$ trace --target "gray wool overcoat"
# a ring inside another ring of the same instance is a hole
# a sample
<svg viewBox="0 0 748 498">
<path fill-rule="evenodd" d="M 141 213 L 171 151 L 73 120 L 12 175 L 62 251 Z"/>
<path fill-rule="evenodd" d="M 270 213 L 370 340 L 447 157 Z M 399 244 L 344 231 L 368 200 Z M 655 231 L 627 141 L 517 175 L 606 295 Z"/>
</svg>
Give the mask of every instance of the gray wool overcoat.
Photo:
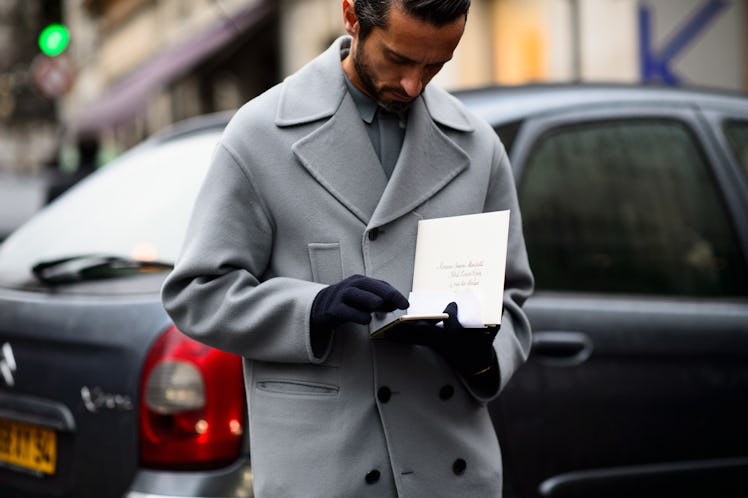
<svg viewBox="0 0 748 498">
<path fill-rule="evenodd" d="M 212 164 L 195 205 L 181 255 L 162 289 L 163 304 L 180 330 L 199 341 L 244 357 L 251 451 L 256 496 L 263 498 L 498 497 L 502 486 L 501 454 L 486 406 L 526 358 L 530 347 L 530 328 L 521 306 L 534 287 L 525 249 L 515 188 L 507 154 L 491 127 L 470 114 L 455 98 L 431 84 L 411 107 L 404 144 L 393 175 L 388 183 L 344 80 L 340 53 L 351 41 L 345 36 L 288 79 L 243 106 L 231 121 L 215 151 Z M 368 333 L 388 319 L 377 316 L 370 326 L 351 324 L 332 331 L 328 342 L 317 355 L 310 342 L 309 319 L 313 299 L 324 286 L 356 273 L 386 280 L 406 295 L 410 291 L 418 219 L 511 209 L 511 218 L 502 325 L 494 343 L 500 375 L 493 394 L 480 396 L 465 379 L 459 378 L 442 358 L 428 348 L 369 340 Z"/>
</svg>

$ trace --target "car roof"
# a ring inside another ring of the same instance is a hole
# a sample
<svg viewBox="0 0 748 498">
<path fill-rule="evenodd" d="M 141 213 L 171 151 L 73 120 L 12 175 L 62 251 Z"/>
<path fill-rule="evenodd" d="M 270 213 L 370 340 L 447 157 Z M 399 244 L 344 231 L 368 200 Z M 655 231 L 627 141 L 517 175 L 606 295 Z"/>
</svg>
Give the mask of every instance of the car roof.
<svg viewBox="0 0 748 498">
<path fill-rule="evenodd" d="M 451 92 L 476 113 L 494 125 L 516 121 L 531 116 L 554 112 L 560 112 L 603 104 L 615 106 L 650 105 L 669 105 L 729 109 L 748 115 L 748 94 L 715 89 L 655 86 L 628 84 L 588 83 L 576 84 L 530 84 L 514 86 L 494 85 Z"/>
<path fill-rule="evenodd" d="M 188 137 L 195 134 L 209 132 L 221 132 L 237 110 L 231 110 L 229 111 L 223 111 L 201 115 L 179 121 L 153 134 L 146 142 L 151 145 Z"/>
<path fill-rule="evenodd" d="M 469 107 L 475 113 L 494 125 L 522 120 L 528 117 L 553 112 L 560 112 L 603 104 L 611 106 L 653 105 L 657 106 L 668 105 L 729 109 L 748 116 L 748 93 L 708 88 L 699 88 L 656 86 L 620 83 L 539 83 L 516 85 L 490 85 L 474 88 L 454 90 L 450 92 Z M 147 141 L 149 145 L 186 137 L 193 134 L 209 131 L 221 131 L 237 110 L 228 110 L 199 116 L 180 121 L 156 133 Z"/>
</svg>

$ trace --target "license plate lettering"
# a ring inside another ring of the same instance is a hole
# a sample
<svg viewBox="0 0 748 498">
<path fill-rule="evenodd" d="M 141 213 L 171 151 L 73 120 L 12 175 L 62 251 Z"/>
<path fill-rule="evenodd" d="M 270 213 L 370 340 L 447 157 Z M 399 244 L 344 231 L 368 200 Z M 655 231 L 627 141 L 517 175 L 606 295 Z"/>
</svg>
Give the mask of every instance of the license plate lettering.
<svg viewBox="0 0 748 498">
<path fill-rule="evenodd" d="M 28 424 L 4 420 L 0 420 L 0 460 L 14 466 L 47 474 L 55 473 L 57 450 L 57 440 L 56 433 L 52 430 Z"/>
</svg>

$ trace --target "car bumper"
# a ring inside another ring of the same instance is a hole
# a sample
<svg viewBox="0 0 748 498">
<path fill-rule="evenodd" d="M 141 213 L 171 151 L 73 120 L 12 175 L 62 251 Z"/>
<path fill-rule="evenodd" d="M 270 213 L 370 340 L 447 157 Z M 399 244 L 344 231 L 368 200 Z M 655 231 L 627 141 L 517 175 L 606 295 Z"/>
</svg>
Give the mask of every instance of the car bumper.
<svg viewBox="0 0 748 498">
<path fill-rule="evenodd" d="M 241 460 L 225 468 L 213 471 L 174 472 L 166 471 L 142 470 L 138 472 L 131 488 L 122 498 L 168 498 L 172 497 L 209 498 L 254 498 L 252 470 L 248 460 Z"/>
</svg>

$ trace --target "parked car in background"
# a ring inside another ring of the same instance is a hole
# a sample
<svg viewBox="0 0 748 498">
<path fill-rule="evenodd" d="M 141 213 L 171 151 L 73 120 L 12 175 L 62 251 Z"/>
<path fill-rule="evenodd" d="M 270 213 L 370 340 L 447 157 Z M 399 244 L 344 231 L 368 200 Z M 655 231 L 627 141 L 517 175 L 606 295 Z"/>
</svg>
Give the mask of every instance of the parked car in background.
<svg viewBox="0 0 748 498">
<path fill-rule="evenodd" d="M 40 173 L 20 173 L 0 172 L 0 244 L 11 233 L 40 210 L 52 200 L 89 173 L 91 169 L 80 169 L 72 173 L 64 173 L 57 169 L 51 168 Z"/>
<path fill-rule="evenodd" d="M 9 498 L 60 496 L 80 498 L 193 496 L 198 497 L 252 496 L 241 359 L 196 343 L 175 329 L 160 304 L 160 284 L 177 255 L 193 202 L 227 117 L 217 116 L 182 125 L 127 152 L 59 197 L 6 239 L 0 249 L 0 464 L 0 497 Z"/>
<path fill-rule="evenodd" d="M 8 173 L 0 173 L 0 243 L 14 230 L 26 221 L 44 206 L 47 200 L 48 179 L 43 175 L 24 175 Z"/>
<path fill-rule="evenodd" d="M 509 150 L 515 172 L 529 257 L 536 277 L 536 293 L 525 305 L 535 334 L 531 355 L 491 410 L 503 444 L 510 496 L 591 497 L 748 496 L 748 333 L 748 97 L 684 90 L 600 85 L 477 90 L 459 96 L 493 125 Z"/>
<path fill-rule="evenodd" d="M 455 94 L 494 126 L 509 151 L 517 182 L 528 250 L 537 281 L 537 292 L 525 305 L 535 333 L 531 356 L 490 409 L 503 446 L 507 497 L 572 496 L 746 496 L 748 462 L 748 228 L 748 98 L 707 92 L 612 86 L 537 86 L 466 91 Z M 193 342 L 173 328 L 159 301 L 160 284 L 179 251 L 190 209 L 228 114 L 193 120 L 145 142 L 81 182 L 27 222 L 0 247 L 0 497 L 70 496 L 104 498 L 253 496 L 240 359 Z"/>
</svg>

